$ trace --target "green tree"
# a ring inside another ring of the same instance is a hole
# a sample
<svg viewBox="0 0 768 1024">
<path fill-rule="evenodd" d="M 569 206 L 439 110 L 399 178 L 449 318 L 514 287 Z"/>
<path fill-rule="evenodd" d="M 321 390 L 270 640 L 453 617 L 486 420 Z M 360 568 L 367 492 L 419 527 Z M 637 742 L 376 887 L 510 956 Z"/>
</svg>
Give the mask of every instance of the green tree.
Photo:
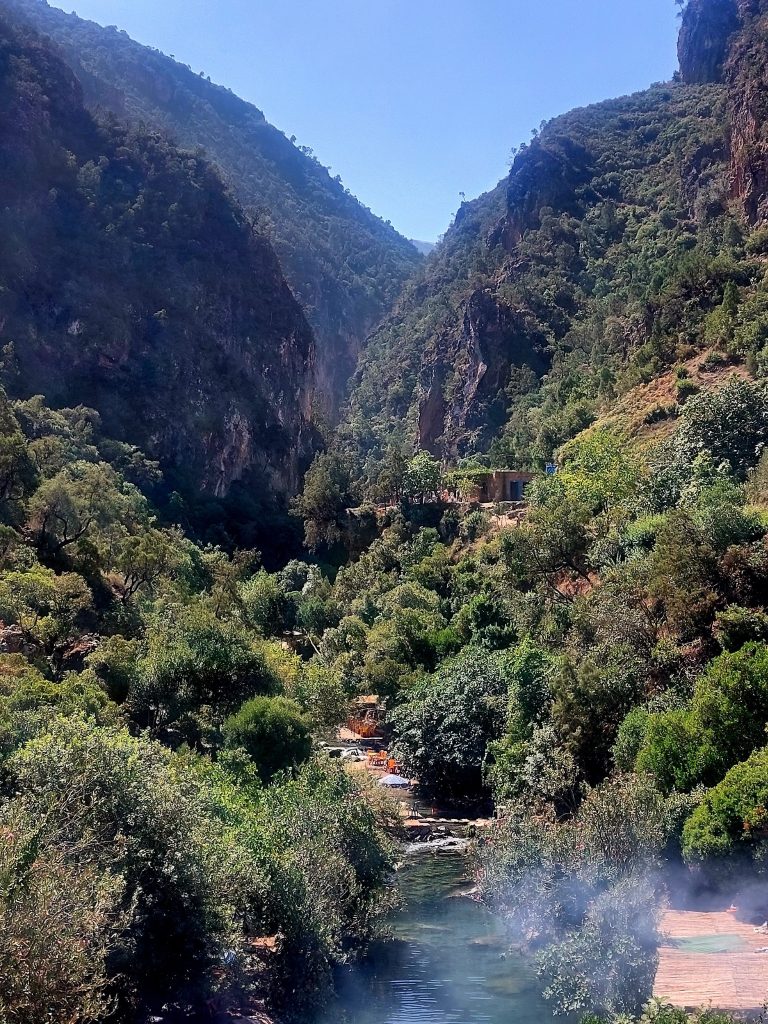
<svg viewBox="0 0 768 1024">
<path fill-rule="evenodd" d="M 97 542 L 108 543 L 111 535 L 127 522 L 139 523 L 145 510 L 145 502 L 136 489 L 122 481 L 112 468 L 102 463 L 77 462 L 67 466 L 53 477 L 43 482 L 30 501 L 28 525 L 45 557 L 57 558 L 66 550 L 76 546 L 87 538 Z"/>
<path fill-rule="evenodd" d="M 32 741 L 11 760 L 18 795 L 8 809 L 37 824 L 40 848 L 57 850 L 84 880 L 94 871 L 110 892 L 110 879 L 123 887 L 120 908 L 129 921 L 110 948 L 110 961 L 120 978 L 119 989 L 126 1004 L 157 1005 L 169 997 L 193 998 L 211 991 L 215 971 L 221 972 L 224 950 L 240 948 L 237 930 L 238 902 L 245 888 L 244 869 L 221 821 L 216 819 L 196 777 L 158 744 L 130 736 L 125 730 L 104 729 L 77 719 L 55 723 L 47 734 Z"/>
<path fill-rule="evenodd" d="M 765 833 L 768 822 L 768 750 L 762 749 L 729 770 L 722 781 L 705 795 L 703 800 L 686 821 L 683 831 L 683 851 L 687 860 L 694 862 L 705 862 L 711 859 L 761 857 L 765 844 Z"/>
<path fill-rule="evenodd" d="M 477 798 L 485 793 L 483 771 L 488 745 L 502 733 L 506 716 L 507 682 L 504 657 L 477 649 L 467 649 L 457 657 L 441 666 L 437 673 L 418 686 L 408 700 L 391 714 L 390 721 L 396 740 L 394 749 L 406 772 L 416 777 L 424 790 L 435 795 L 453 799 Z"/>
<path fill-rule="evenodd" d="M 253 761 L 263 782 L 269 783 L 278 772 L 296 767 L 308 759 L 311 751 L 311 739 L 307 722 L 297 704 L 283 697 L 258 697 L 244 704 L 237 713 L 224 721 L 223 732 L 227 746 L 232 749 L 243 748 Z"/>
<path fill-rule="evenodd" d="M 350 708 L 350 698 L 338 673 L 321 662 L 317 657 L 310 662 L 303 664 L 302 669 L 294 686 L 288 694 L 300 707 L 313 727 L 318 729 L 334 727 L 342 724 L 348 716 Z"/>
<path fill-rule="evenodd" d="M 276 576 L 261 571 L 240 585 L 239 594 L 243 617 L 246 623 L 266 637 L 282 635 L 287 625 L 288 603 L 284 592 Z"/>
<path fill-rule="evenodd" d="M 693 697 L 688 707 L 649 715 L 636 762 L 637 770 L 651 773 L 664 790 L 688 791 L 698 784 L 713 785 L 722 779 L 731 766 L 746 759 L 765 742 L 765 729 L 768 722 L 768 646 L 750 642 L 736 653 L 725 653 L 714 660 L 696 682 Z"/>
<path fill-rule="evenodd" d="M 352 506 L 350 471 L 341 456 L 332 452 L 318 454 L 305 476 L 303 492 L 293 502 L 292 511 L 304 521 L 305 531 L 305 543 L 310 551 L 315 551 L 322 546 L 332 546 L 341 539 L 346 528 L 346 512 Z"/>
<path fill-rule="evenodd" d="M 405 477 L 403 491 L 409 497 L 423 503 L 430 497 L 436 496 L 440 489 L 441 477 L 440 463 L 428 451 L 421 451 L 409 461 Z"/>
<path fill-rule="evenodd" d="M 131 917 L 124 908 L 124 885 L 120 874 L 106 875 L 90 864 L 73 865 L 73 851 L 41 846 L 38 822 L 13 807 L 0 811 L 0 1019 L 18 1024 L 37 1024 L 45 1020 L 96 1024 L 112 1014 L 116 978 L 109 959 Z"/>
<path fill-rule="evenodd" d="M 246 629 L 234 622 L 223 622 L 202 605 L 192 605 L 154 618 L 147 629 L 145 650 L 138 663 L 136 675 L 126 706 L 137 722 L 173 743 L 211 741 L 211 730 L 245 701 L 257 695 L 275 692 L 279 685 L 262 652 Z"/>
<path fill-rule="evenodd" d="M 126 536 L 118 544 L 112 568 L 116 579 L 120 599 L 125 605 L 141 592 L 152 594 L 160 581 L 173 576 L 181 567 L 186 559 L 182 534 L 176 530 L 165 530 L 149 527 L 136 534 Z"/>
<path fill-rule="evenodd" d="M 53 570 L 37 565 L 27 570 L 0 573 L 0 619 L 19 626 L 27 643 L 51 659 L 53 665 L 57 645 L 70 638 L 81 618 L 92 607 L 92 594 L 82 577 L 74 573 L 55 574 Z"/>
</svg>

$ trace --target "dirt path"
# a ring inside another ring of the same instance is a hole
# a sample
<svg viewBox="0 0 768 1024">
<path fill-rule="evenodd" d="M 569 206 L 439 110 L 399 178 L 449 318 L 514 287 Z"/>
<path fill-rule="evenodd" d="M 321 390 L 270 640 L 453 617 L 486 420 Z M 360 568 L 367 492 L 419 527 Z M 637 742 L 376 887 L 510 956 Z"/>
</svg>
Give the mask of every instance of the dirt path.
<svg viewBox="0 0 768 1024">
<path fill-rule="evenodd" d="M 669 910 L 663 915 L 661 927 L 665 940 L 659 951 L 660 961 L 653 994 L 676 1005 L 692 1009 L 710 1004 L 717 1009 L 745 1011 L 761 1009 L 768 998 L 768 953 L 756 953 L 757 948 L 768 947 L 768 934 L 755 933 L 753 925 L 739 921 L 736 913 L 725 911 L 702 912 Z"/>
</svg>

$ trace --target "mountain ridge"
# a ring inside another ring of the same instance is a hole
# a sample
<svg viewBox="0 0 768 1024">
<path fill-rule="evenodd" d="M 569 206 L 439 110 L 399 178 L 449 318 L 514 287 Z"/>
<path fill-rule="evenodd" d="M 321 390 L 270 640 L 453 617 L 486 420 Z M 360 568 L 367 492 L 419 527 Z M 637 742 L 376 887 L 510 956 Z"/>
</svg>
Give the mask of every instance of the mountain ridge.
<svg viewBox="0 0 768 1024">
<path fill-rule="evenodd" d="M 79 81 L 61 59 L 34 31 L 3 19 L 0 25 L 0 136 L 2 247 L 0 262 L 0 341 L 4 384 L 14 398 L 43 394 L 52 406 L 94 406 L 111 437 L 137 445 L 162 464 L 167 486 L 190 496 L 228 497 L 238 486 L 250 485 L 267 509 L 275 496 L 295 493 L 314 444 L 313 407 L 315 351 L 314 336 L 286 283 L 273 250 L 231 198 L 213 169 L 202 158 L 175 148 L 163 135 L 109 118 L 99 120 L 84 107 Z"/>
<path fill-rule="evenodd" d="M 553 119 L 515 157 L 509 176 L 488 194 L 462 206 L 443 241 L 405 292 L 397 309 L 370 338 L 360 361 L 339 442 L 353 454 L 364 482 L 375 481 L 393 436 L 412 450 L 425 448 L 447 463 L 482 456 L 495 465 L 537 466 L 552 459 L 558 447 L 603 414 L 625 391 L 712 347 L 720 359 L 758 362 L 763 341 L 759 307 L 761 270 L 758 231 L 768 212 L 768 6 L 761 0 L 691 0 L 683 12 L 680 37 L 681 72 L 674 81 L 628 96 L 578 109 Z M 732 289 L 738 297 L 732 325 L 718 335 L 719 304 L 732 302 Z"/>
<path fill-rule="evenodd" d="M 391 308 L 403 285 L 423 258 L 409 242 L 352 196 L 311 154 L 269 123 L 262 112 L 227 89 L 210 82 L 159 51 L 132 41 L 126 33 L 97 25 L 49 6 L 45 0 L 4 0 L 7 6 L 39 31 L 49 35 L 82 82 L 87 105 L 111 110 L 124 119 L 138 119 L 166 131 L 185 148 L 202 147 L 219 169 L 238 201 L 258 220 L 260 230 L 271 239 L 289 283 L 317 336 L 317 386 L 325 417 L 335 420 L 367 334 Z"/>
</svg>

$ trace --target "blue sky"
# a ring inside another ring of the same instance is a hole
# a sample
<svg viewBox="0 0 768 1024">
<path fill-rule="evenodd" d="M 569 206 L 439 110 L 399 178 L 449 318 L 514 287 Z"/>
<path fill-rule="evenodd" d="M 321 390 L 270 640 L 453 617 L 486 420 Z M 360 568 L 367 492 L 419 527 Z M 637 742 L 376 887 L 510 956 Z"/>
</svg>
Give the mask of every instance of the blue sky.
<svg viewBox="0 0 768 1024">
<path fill-rule="evenodd" d="M 105 24 L 115 24 L 140 41 L 160 48 L 256 104 L 276 126 L 316 152 L 360 199 L 409 237 L 434 241 L 446 228 L 464 193 L 470 198 L 495 185 L 508 169 L 510 152 L 544 119 L 583 104 L 631 92 L 671 77 L 676 67 L 676 8 L 673 0 L 277 0 L 53 0 L 57 6 Z"/>
</svg>

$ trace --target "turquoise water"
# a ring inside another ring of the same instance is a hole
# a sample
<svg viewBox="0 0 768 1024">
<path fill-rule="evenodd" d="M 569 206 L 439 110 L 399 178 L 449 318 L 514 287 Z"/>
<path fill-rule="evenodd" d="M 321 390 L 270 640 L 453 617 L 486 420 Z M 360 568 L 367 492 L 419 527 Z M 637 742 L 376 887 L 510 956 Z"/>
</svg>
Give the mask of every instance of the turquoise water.
<svg viewBox="0 0 768 1024">
<path fill-rule="evenodd" d="M 345 971 L 338 979 L 339 998 L 320 1018 L 317 1024 L 546 1024 L 553 1019 L 523 958 L 509 953 L 501 925 L 483 906 L 459 894 L 469 888 L 462 857 L 424 857 L 405 867 L 398 875 L 404 906 L 393 916 L 391 941 L 378 943 L 365 961 Z"/>
</svg>

